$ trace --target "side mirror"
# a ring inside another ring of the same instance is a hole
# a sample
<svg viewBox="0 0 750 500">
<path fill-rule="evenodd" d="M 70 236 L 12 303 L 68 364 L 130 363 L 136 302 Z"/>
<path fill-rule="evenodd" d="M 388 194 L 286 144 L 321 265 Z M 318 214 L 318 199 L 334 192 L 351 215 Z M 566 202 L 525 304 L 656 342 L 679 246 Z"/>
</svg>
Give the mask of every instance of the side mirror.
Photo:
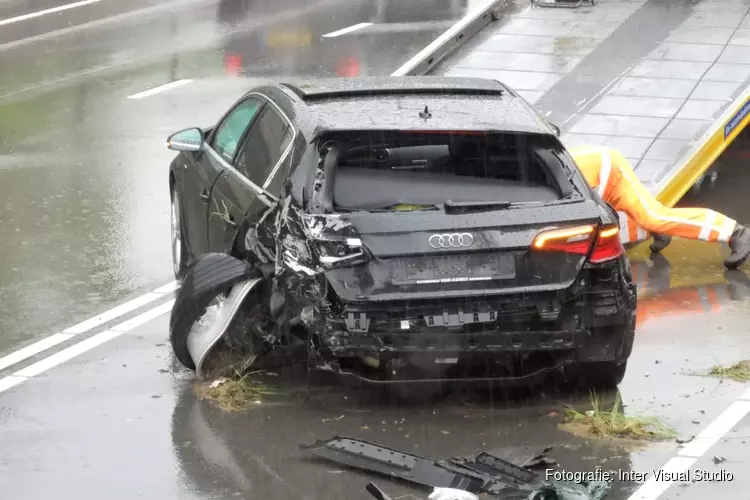
<svg viewBox="0 0 750 500">
<path fill-rule="evenodd" d="M 549 124 L 553 129 L 557 137 L 560 137 L 561 133 L 561 132 L 560 128 L 557 125 L 550 123 Z"/>
<path fill-rule="evenodd" d="M 179 131 L 169 136 L 166 143 L 167 147 L 171 150 L 183 152 L 195 152 L 200 151 L 203 147 L 203 133 L 201 129 L 197 128 L 191 128 Z"/>
</svg>

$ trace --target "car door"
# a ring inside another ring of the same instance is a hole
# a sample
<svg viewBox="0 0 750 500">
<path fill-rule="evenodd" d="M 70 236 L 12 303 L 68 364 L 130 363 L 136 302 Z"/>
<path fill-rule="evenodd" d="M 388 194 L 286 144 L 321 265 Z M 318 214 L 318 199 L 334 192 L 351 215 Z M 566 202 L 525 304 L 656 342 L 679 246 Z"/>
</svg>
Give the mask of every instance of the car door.
<svg viewBox="0 0 750 500">
<path fill-rule="evenodd" d="M 183 210 L 187 212 L 185 220 L 189 244 L 193 254 L 198 256 L 208 251 L 208 224 L 207 219 L 210 215 L 210 193 L 215 182 L 220 175 L 235 158 L 241 141 L 250 124 L 262 109 L 264 102 L 260 99 L 249 97 L 238 102 L 220 121 L 210 134 L 202 151 L 196 155 L 194 168 L 186 170 L 186 190 L 185 197 L 189 200 Z"/>
<path fill-rule="evenodd" d="M 215 184 L 211 196 L 211 205 L 213 212 L 209 218 L 209 249 L 213 252 L 230 252 L 239 233 L 244 236 L 248 231 L 253 231 L 263 214 L 275 205 L 278 196 L 272 195 L 263 188 L 272 172 L 287 159 L 290 151 L 294 130 L 290 121 L 279 107 L 269 100 L 261 114 L 252 124 L 242 142 L 232 167 L 222 174 Z"/>
</svg>

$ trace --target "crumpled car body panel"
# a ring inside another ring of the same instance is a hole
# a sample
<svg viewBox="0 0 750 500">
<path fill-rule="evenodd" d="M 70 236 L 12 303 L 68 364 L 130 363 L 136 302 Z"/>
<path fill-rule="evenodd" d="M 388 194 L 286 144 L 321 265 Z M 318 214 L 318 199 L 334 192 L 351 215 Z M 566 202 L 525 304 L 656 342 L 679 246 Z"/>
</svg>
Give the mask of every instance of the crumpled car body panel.
<svg viewBox="0 0 750 500">
<path fill-rule="evenodd" d="M 223 336 L 242 305 L 247 296 L 260 282 L 261 278 L 254 278 L 239 283 L 233 286 L 227 297 L 218 304 L 216 313 L 203 324 L 198 321 L 190 331 L 187 338 L 188 351 L 195 363 L 197 376 L 203 379 L 203 366 L 208 356 Z"/>
</svg>

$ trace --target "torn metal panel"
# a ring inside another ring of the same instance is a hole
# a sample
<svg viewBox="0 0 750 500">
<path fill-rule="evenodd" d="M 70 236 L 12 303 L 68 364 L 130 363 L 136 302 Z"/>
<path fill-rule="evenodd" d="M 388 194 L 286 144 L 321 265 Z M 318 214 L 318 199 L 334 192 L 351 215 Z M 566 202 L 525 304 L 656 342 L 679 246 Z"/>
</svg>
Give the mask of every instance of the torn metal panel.
<svg viewBox="0 0 750 500">
<path fill-rule="evenodd" d="M 507 461 L 490 453 L 485 452 L 472 459 L 433 460 L 357 439 L 342 437 L 335 437 L 303 448 L 316 456 L 343 465 L 410 482 L 423 487 L 459 489 L 478 494 L 483 493 L 506 499 L 529 500 L 601 500 L 609 490 L 609 482 L 573 483 L 543 481 L 540 476 L 519 464 Z M 533 454 L 532 459 L 544 456 L 543 452 Z M 534 462 L 528 458 L 523 463 Z"/>
<path fill-rule="evenodd" d="M 209 354 L 226 332 L 247 295 L 262 281 L 259 277 L 238 283 L 233 286 L 226 299 L 221 300 L 215 305 L 210 307 L 206 314 L 194 324 L 188 335 L 187 341 L 188 351 L 195 364 L 198 377 L 203 377 L 202 367 Z"/>
</svg>

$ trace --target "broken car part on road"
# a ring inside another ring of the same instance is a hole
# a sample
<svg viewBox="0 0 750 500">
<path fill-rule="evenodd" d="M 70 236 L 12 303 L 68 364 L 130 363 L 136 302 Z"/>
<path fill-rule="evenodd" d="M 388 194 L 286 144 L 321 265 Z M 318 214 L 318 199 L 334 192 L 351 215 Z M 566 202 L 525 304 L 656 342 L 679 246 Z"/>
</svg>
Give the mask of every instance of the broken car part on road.
<svg viewBox="0 0 750 500">
<path fill-rule="evenodd" d="M 220 122 L 197 137 L 194 128 L 170 136 L 169 147 L 180 152 L 170 168 L 170 186 L 180 204 L 177 230 L 188 263 L 170 322 L 172 346 L 181 362 L 203 377 L 210 354 L 220 344 L 245 352 L 245 366 L 270 349 L 302 348 L 312 368 L 353 376 L 372 383 L 433 382 L 449 379 L 535 383 L 552 371 L 562 370 L 588 383 L 613 387 L 622 379 L 633 344 L 636 298 L 630 268 L 619 239 L 617 215 L 590 190 L 551 126 L 514 92 L 498 82 L 474 79 L 402 77 L 324 80 L 300 85 L 282 84 L 259 87 L 242 97 Z"/>
<path fill-rule="evenodd" d="M 477 496 L 467 491 L 450 488 L 434 488 L 432 493 L 429 495 L 428 500 L 478 500 Z M 377 500 L 395 500 L 373 483 L 368 483 L 365 489 L 369 493 Z"/>
<path fill-rule="evenodd" d="M 528 458 L 518 463 L 503 459 L 490 453 L 482 452 L 473 459 L 461 458 L 451 458 L 447 460 L 433 460 L 364 441 L 345 437 L 337 437 L 301 448 L 316 456 L 345 466 L 412 483 L 426 488 L 453 488 L 477 494 L 483 493 L 510 500 L 601 500 L 609 490 L 609 483 L 598 481 L 576 483 L 570 482 L 545 481 L 535 472 L 523 466 Z"/>
</svg>

